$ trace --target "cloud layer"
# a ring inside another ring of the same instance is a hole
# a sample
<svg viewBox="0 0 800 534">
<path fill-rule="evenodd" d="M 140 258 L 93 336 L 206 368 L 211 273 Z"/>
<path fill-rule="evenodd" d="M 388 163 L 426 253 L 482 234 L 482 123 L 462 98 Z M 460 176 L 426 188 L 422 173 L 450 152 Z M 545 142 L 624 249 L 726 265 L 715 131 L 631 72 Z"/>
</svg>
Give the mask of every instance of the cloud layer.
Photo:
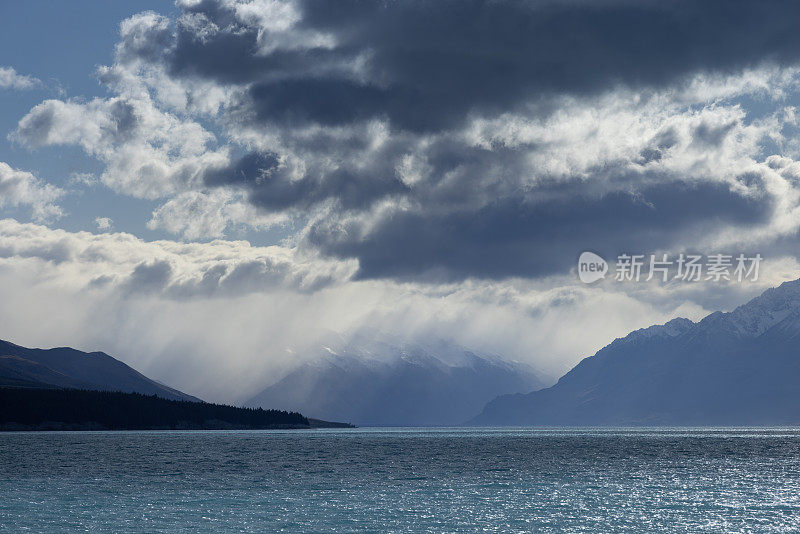
<svg viewBox="0 0 800 534">
<path fill-rule="evenodd" d="M 302 257 L 294 250 L 281 247 L 254 247 L 245 241 L 213 241 L 209 243 L 182 243 L 171 241 L 146 242 L 130 234 L 120 233 L 93 234 L 86 232 L 73 233 L 62 230 L 53 230 L 41 225 L 19 223 L 13 219 L 0 220 L 0 258 L 34 258 L 58 269 L 64 268 L 70 277 L 70 284 L 88 290 L 95 288 L 110 287 L 134 294 L 155 293 L 176 299 L 267 292 L 281 290 L 312 292 L 332 284 L 345 282 L 351 278 L 355 269 L 354 262 L 340 262 L 311 257 Z"/>
<path fill-rule="evenodd" d="M 21 120 L 14 139 L 28 146 L 75 144 L 106 165 L 101 181 L 119 193 L 164 201 L 151 216 L 148 224 L 191 239 L 225 236 L 235 225 L 266 228 L 292 221 L 300 229 L 293 239 L 302 249 L 360 262 L 359 277 L 438 281 L 470 278 L 538 277 L 566 271 L 580 251 L 589 248 L 611 255 L 624 251 L 746 246 L 770 236 L 795 235 L 799 224 L 796 180 L 790 171 L 797 155 L 797 117 L 791 101 L 797 93 L 800 39 L 792 24 L 799 8 L 794 2 L 595 2 L 484 2 L 328 3 L 312 1 L 185 1 L 176 21 L 148 11 L 122 22 L 113 64 L 99 69 L 100 78 L 116 95 L 102 100 L 46 100 Z"/>
<path fill-rule="evenodd" d="M 717 307 L 728 308 L 792 276 L 799 264 L 790 258 L 764 264 L 758 283 L 719 284 L 710 289 L 701 283 L 670 285 L 601 283 L 592 287 L 581 285 L 573 275 L 540 280 L 472 281 L 441 285 L 353 280 L 356 262 L 299 256 L 296 250 L 279 247 L 254 247 L 243 241 L 215 241 L 207 243 L 147 242 L 129 234 L 69 232 L 3 218 L 0 231 L 0 338 L 33 346 L 69 346 L 109 352 L 152 377 L 212 401 L 239 402 L 318 353 L 321 345 L 334 331 L 348 338 L 366 330 L 371 337 L 379 333 L 408 341 L 447 340 L 476 350 L 532 364 L 548 375 L 557 377 L 580 359 L 633 329 L 667 321 L 677 315 L 698 319 Z"/>
</svg>

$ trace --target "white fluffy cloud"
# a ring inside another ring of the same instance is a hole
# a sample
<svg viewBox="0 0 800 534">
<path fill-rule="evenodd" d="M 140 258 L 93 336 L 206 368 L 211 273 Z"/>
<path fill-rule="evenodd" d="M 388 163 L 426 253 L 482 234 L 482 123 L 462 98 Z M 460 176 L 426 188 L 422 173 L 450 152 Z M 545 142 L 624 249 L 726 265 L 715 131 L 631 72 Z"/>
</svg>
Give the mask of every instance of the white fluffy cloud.
<svg viewBox="0 0 800 534">
<path fill-rule="evenodd" d="M 155 210 L 148 224 L 151 229 L 164 229 L 174 234 L 182 235 L 189 240 L 207 237 L 220 238 L 225 236 L 226 231 L 233 225 L 255 228 L 270 227 L 286 221 L 286 217 L 279 214 L 271 215 L 259 213 L 257 209 L 245 200 L 241 192 L 222 189 L 190 191 L 179 194 Z"/>
<path fill-rule="evenodd" d="M 158 110 L 149 99 L 94 99 L 88 102 L 47 100 L 36 106 L 20 122 L 14 138 L 32 148 L 53 145 L 77 145 L 106 164 L 106 169 L 101 178 L 102 182 L 115 191 L 141 198 L 158 199 L 192 187 L 200 182 L 200 175 L 206 169 L 225 165 L 228 159 L 227 152 L 210 150 L 207 146 L 214 141 L 214 136 L 196 122 L 181 119 L 169 113 Z"/>
<path fill-rule="evenodd" d="M 32 218 L 37 221 L 47 221 L 59 218 L 64 214 L 56 202 L 64 193 L 61 189 L 43 182 L 28 172 L 15 169 L 4 162 L 0 162 L 0 207 L 12 207 L 27 206 L 32 209 Z"/>
<path fill-rule="evenodd" d="M 113 220 L 108 217 L 96 217 L 94 221 L 97 228 L 101 231 L 110 231 L 113 227 Z"/>
<path fill-rule="evenodd" d="M 18 74 L 13 67 L 4 67 L 0 66 L 0 89 L 16 89 L 20 90 L 25 89 L 31 89 L 42 83 L 34 77 Z"/>
<path fill-rule="evenodd" d="M 278 290 L 306 292 L 349 280 L 355 269 L 354 261 L 342 262 L 300 255 L 292 249 L 277 246 L 255 247 L 244 241 L 213 241 L 209 243 L 183 243 L 172 241 L 144 241 L 130 234 L 120 233 L 93 234 L 86 232 L 74 233 L 33 224 L 22 224 L 13 219 L 2 219 L 0 223 L 0 257 L 9 259 L 32 258 L 45 263 L 62 272 L 64 282 L 74 288 L 112 288 L 133 295 L 153 292 L 174 298 L 206 297 L 221 294 L 261 293 Z"/>
</svg>

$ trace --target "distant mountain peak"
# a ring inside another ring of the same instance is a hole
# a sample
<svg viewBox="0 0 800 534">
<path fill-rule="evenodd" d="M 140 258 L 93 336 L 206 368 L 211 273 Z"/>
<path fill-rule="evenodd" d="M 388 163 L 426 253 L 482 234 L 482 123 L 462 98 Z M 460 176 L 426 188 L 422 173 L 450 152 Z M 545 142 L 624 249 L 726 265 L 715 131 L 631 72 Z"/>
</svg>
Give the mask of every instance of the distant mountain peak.
<svg viewBox="0 0 800 534">
<path fill-rule="evenodd" d="M 480 355 L 456 344 L 440 340 L 413 342 L 375 332 L 361 332 L 335 343 L 323 342 L 307 356 L 306 362 L 243 403 L 250 407 L 264 406 L 290 408 L 324 419 L 346 420 L 361 425 L 443 425 L 460 423 L 472 415 L 490 399 L 501 393 L 522 392 L 546 385 L 534 369 L 525 364 L 505 361 L 494 355 Z"/>
</svg>

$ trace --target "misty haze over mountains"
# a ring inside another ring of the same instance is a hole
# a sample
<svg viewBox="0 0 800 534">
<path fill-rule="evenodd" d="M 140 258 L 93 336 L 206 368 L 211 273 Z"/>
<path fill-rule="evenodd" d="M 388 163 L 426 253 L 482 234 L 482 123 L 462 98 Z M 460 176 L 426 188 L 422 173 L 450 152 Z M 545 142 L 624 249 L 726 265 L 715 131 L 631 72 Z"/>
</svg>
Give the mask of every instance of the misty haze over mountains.
<svg viewBox="0 0 800 534">
<path fill-rule="evenodd" d="M 243 403 L 246 407 L 298 411 L 310 417 L 368 425 L 424 426 L 470 424 L 503 426 L 630 425 L 800 425 L 800 279 L 771 289 L 729 313 L 715 312 L 697 322 L 682 318 L 631 332 L 582 361 L 548 389 L 546 377 L 527 364 L 505 360 L 498 356 L 479 354 L 445 340 L 412 343 L 377 331 L 361 331 L 346 339 L 335 334 L 327 335 L 315 353 L 304 354 L 303 363 Z M 31 388 L 49 387 L 135 392 L 179 400 L 199 400 L 150 379 L 102 352 L 85 353 L 71 348 L 31 349 L 0 341 L 0 386 Z"/>
<path fill-rule="evenodd" d="M 542 387 L 547 382 L 529 365 L 518 362 L 507 362 L 496 356 L 480 355 L 459 346 L 439 340 L 426 343 L 409 343 L 377 333 L 361 333 L 348 341 L 332 338 L 330 344 L 320 347 L 318 357 L 294 370 L 244 403 L 248 407 L 288 407 L 313 417 L 324 419 L 335 416 L 337 421 L 345 421 L 360 425 L 451 425 L 458 424 L 475 415 L 487 401 L 502 393 L 523 392 Z"/>
<path fill-rule="evenodd" d="M 760 296 L 728 313 L 716 312 L 695 323 L 687 319 L 675 319 L 665 324 L 638 330 L 612 343 L 581 362 L 550 388 L 526 394 L 504 395 L 490 402 L 472 423 L 482 425 L 789 425 L 800 423 L 800 279 L 766 291 Z"/>
</svg>

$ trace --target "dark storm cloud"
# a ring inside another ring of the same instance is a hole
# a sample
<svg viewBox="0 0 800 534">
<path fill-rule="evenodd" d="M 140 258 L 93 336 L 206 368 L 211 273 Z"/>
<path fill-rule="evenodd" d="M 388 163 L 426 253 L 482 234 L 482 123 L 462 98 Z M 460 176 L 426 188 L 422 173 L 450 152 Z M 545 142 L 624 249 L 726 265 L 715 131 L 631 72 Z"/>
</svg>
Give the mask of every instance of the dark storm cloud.
<svg viewBox="0 0 800 534">
<path fill-rule="evenodd" d="M 329 172 L 324 176 L 308 176 L 298 180 L 290 180 L 280 177 L 266 180 L 262 183 L 250 188 L 249 201 L 260 207 L 270 209 L 309 208 L 328 199 L 336 199 L 338 206 L 342 209 L 364 209 L 373 201 L 394 194 L 407 192 L 408 188 L 394 176 L 394 172 L 373 176 L 355 170 L 340 169 Z"/>
<path fill-rule="evenodd" d="M 253 152 L 243 156 L 227 167 L 210 170 L 204 174 L 204 183 L 209 186 L 231 185 L 248 190 L 250 202 L 262 208 L 272 210 L 305 209 L 331 198 L 336 198 L 340 207 L 344 209 L 366 208 L 372 201 L 394 194 L 409 192 L 408 188 L 398 179 L 390 166 L 372 168 L 367 172 L 355 169 L 342 168 L 322 174 L 310 173 L 300 179 L 291 179 L 284 174 L 275 155 Z"/>
<path fill-rule="evenodd" d="M 709 184 L 687 185 L 671 184 L 651 186 L 635 196 L 621 193 L 608 194 L 598 198 L 586 198 L 578 192 L 569 200 L 536 204 L 523 202 L 513 198 L 502 199 L 475 212 L 461 212 L 439 215 L 420 213 L 399 213 L 385 219 L 364 238 L 359 240 L 357 228 L 321 223 L 312 227 L 307 237 L 309 242 L 330 254 L 359 258 L 361 278 L 413 278 L 421 275 L 432 280 L 460 279 L 466 277 L 504 278 L 509 276 L 536 277 L 570 270 L 582 250 L 598 251 L 610 260 L 622 253 L 645 254 L 659 250 L 683 250 L 682 237 L 719 225 L 752 224 L 764 222 L 771 212 L 771 200 L 745 198 L 731 192 L 726 186 Z"/>
<path fill-rule="evenodd" d="M 259 53 L 258 40 L 258 28 L 244 25 L 235 19 L 233 12 L 215 1 L 204 1 L 195 6 L 183 8 L 188 14 L 202 16 L 203 20 L 194 24 L 211 24 L 214 30 L 198 34 L 196 25 L 178 24 L 171 41 L 156 58 L 151 54 L 147 59 L 165 62 L 172 76 L 195 76 L 225 83 L 249 83 L 269 79 L 321 75 L 331 68 L 353 57 L 354 50 L 305 49 L 301 50 L 277 49 L 266 55 Z M 135 55 L 135 51 L 126 44 L 123 49 Z"/>
<path fill-rule="evenodd" d="M 668 85 L 698 71 L 733 72 L 768 61 L 780 65 L 795 63 L 800 55 L 800 3 L 788 0 L 693 0 L 665 2 L 616 0 L 540 2 L 464 0 L 381 2 L 303 0 L 300 4 L 302 18 L 298 28 L 334 35 L 336 47 L 301 50 L 278 49 L 266 54 L 258 54 L 257 29 L 237 22 L 232 12 L 214 2 L 205 1 L 186 10 L 204 16 L 224 30 L 198 35 L 195 26 L 180 26 L 173 46 L 165 58 L 173 74 L 200 76 L 224 82 L 253 83 L 249 96 L 258 120 L 274 122 L 310 122 L 326 125 L 345 124 L 371 117 L 387 117 L 393 127 L 418 132 L 443 130 L 460 124 L 469 113 L 491 114 L 510 111 L 532 100 L 555 94 L 594 94 L 621 84 L 634 87 L 657 87 Z M 364 76 L 355 77 L 342 68 L 361 54 L 367 54 Z"/>
<path fill-rule="evenodd" d="M 278 160 L 275 154 L 267 153 L 252 152 L 245 155 L 234 161 L 228 167 L 210 170 L 204 174 L 204 181 L 207 186 L 216 186 L 228 184 L 245 185 L 254 185 L 268 179 L 269 174 L 273 172 L 278 165 Z"/>
<path fill-rule="evenodd" d="M 681 247 L 705 230 L 718 231 L 732 225 L 767 223 L 774 207 L 759 170 L 732 177 L 713 157 L 729 158 L 730 139 L 746 128 L 740 114 L 703 113 L 707 103 L 700 100 L 696 115 L 674 105 L 681 121 L 666 121 L 652 140 L 642 139 L 630 154 L 601 146 L 588 146 L 586 158 L 570 142 L 605 143 L 592 135 L 527 135 L 525 128 L 548 128 L 543 119 L 564 108 L 560 96 L 574 96 L 588 108 L 604 100 L 591 98 L 627 87 L 646 99 L 654 91 L 686 85 L 699 73 L 734 74 L 751 67 L 796 65 L 800 60 L 800 1 L 701 0 L 427 1 L 382 2 L 298 0 L 299 19 L 286 35 L 245 23 L 230 5 L 206 0 L 183 8 L 186 15 L 165 34 L 166 23 L 152 24 L 152 39 L 132 34 L 119 46 L 118 62 L 136 57 L 160 65 L 173 80 L 199 79 L 239 87 L 221 109 L 219 125 L 265 137 L 228 165 L 202 171 L 203 187 L 233 187 L 244 191 L 249 202 L 267 212 L 291 212 L 315 221 L 304 230 L 302 243 L 337 257 L 359 259 L 361 277 L 436 278 L 539 276 L 570 269 L 580 250 L 596 250 L 608 255 Z M 598 128 L 594 117 L 563 126 L 572 130 Z M 119 109 L 117 125 L 135 124 L 135 117 Z M 722 180 L 744 187 L 749 197 L 734 192 Z M 500 131 L 508 115 L 510 132 Z M 632 93 L 620 91 L 622 101 Z"/>
<path fill-rule="evenodd" d="M 335 142 L 316 139 L 301 148 L 312 156 L 305 162 L 308 166 L 302 178 L 289 177 L 280 165 L 276 155 L 254 152 L 243 155 L 228 166 L 207 171 L 203 182 L 209 186 L 231 185 L 245 189 L 252 204 L 267 210 L 308 209 L 327 200 L 335 200 L 339 210 L 366 210 L 377 201 L 401 195 L 423 198 L 427 206 L 476 206 L 493 197 L 521 191 L 520 181 L 531 172 L 526 166 L 527 150 L 535 147 L 528 145 L 512 148 L 497 146 L 490 149 L 465 145 L 462 141 L 444 137 L 428 144 L 425 154 L 428 178 L 410 187 L 398 177 L 397 165 L 403 155 L 414 151 L 412 140 L 404 138 L 387 141 L 379 151 L 367 157 L 359 157 L 365 147 L 358 141 Z M 338 156 L 337 166 L 333 169 L 314 165 L 314 156 L 318 153 L 332 153 Z M 459 179 L 447 181 L 446 177 L 456 175 Z"/>
</svg>

